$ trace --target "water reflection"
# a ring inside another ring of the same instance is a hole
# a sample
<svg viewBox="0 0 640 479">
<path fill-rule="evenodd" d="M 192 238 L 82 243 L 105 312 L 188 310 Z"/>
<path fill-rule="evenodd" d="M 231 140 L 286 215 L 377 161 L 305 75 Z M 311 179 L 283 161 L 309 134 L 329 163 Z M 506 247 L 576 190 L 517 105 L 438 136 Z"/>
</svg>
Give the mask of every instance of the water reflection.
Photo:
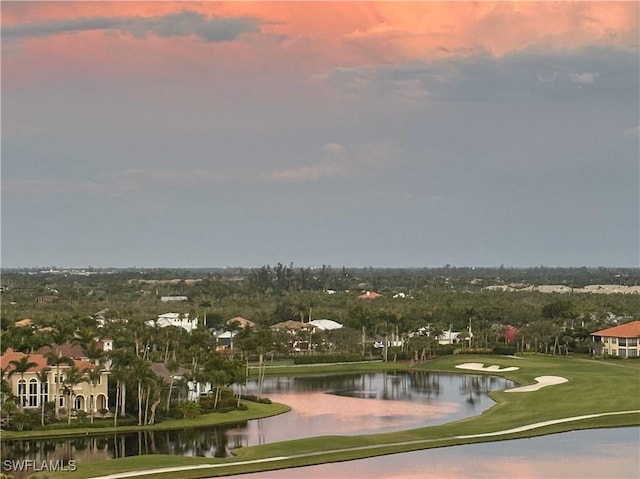
<svg viewBox="0 0 640 479">
<path fill-rule="evenodd" d="M 33 440 L 4 440 L 0 445 L 2 458 L 11 460 L 20 459 L 76 461 L 83 462 L 146 454 L 167 454 L 210 457 L 224 457 L 236 448 L 305 437 L 329 434 L 356 434 L 400 430 L 448 422 L 477 414 L 494 403 L 486 394 L 492 390 L 510 388 L 512 383 L 504 379 L 485 376 L 439 374 L 424 372 L 378 373 L 297 377 L 282 377 L 266 378 L 262 395 L 289 405 L 293 410 L 287 414 L 227 426 L 152 432 L 140 431 L 136 433 L 95 436 L 85 438 Z M 256 390 L 255 384 L 249 384 L 249 392 Z"/>
<path fill-rule="evenodd" d="M 637 479 L 640 469 L 640 427 L 577 431 L 532 438 L 418 451 L 346 462 L 228 477 L 232 479 L 297 479 L 302 476 L 306 479 L 351 479 L 355 477 L 371 479 L 473 479 L 477 478 L 564 479 Z"/>
</svg>

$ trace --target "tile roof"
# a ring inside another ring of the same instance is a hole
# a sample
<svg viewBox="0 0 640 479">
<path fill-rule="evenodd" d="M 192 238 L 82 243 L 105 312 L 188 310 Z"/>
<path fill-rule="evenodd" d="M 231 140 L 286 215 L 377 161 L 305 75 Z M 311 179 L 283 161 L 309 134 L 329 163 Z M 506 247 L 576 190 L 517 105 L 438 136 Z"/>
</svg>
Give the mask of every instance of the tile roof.
<svg viewBox="0 0 640 479">
<path fill-rule="evenodd" d="M 25 356 L 29 356 L 29 361 L 36 363 L 36 366 L 27 372 L 38 372 L 46 368 L 52 369 L 55 368 L 47 363 L 47 357 L 42 354 L 27 354 L 8 348 L 0 358 L 0 367 L 3 368 L 9 366 L 11 361 L 17 361 Z M 96 366 L 88 362 L 79 360 L 74 360 L 74 366 L 81 371 L 88 369 L 92 369 Z M 9 371 L 13 369 L 13 367 L 9 367 Z"/>
<path fill-rule="evenodd" d="M 65 342 L 60 347 L 60 352 L 61 356 L 69 357 L 75 359 L 86 358 L 86 354 L 81 345 L 77 343 L 73 343 Z M 35 351 L 35 353 L 44 355 L 52 351 L 56 351 L 55 346 L 44 346 Z"/>
<path fill-rule="evenodd" d="M 611 337 L 632 338 L 640 337 L 640 321 L 632 321 L 632 322 L 610 328 L 591 333 L 591 336 Z"/>
<path fill-rule="evenodd" d="M 271 328 L 276 330 L 280 329 L 289 330 L 297 330 L 312 329 L 315 327 L 308 323 L 303 323 L 298 321 L 288 320 L 289 321 L 282 322 L 271 326 Z"/>
<path fill-rule="evenodd" d="M 229 319 L 225 324 L 230 325 L 234 323 L 234 322 L 239 324 L 244 328 L 248 327 L 252 328 L 256 326 L 255 323 L 245 318 L 239 316 Z"/>
<path fill-rule="evenodd" d="M 382 295 L 374 291 L 367 291 L 357 297 L 361 299 L 374 299 L 379 297 L 382 296 Z"/>
</svg>

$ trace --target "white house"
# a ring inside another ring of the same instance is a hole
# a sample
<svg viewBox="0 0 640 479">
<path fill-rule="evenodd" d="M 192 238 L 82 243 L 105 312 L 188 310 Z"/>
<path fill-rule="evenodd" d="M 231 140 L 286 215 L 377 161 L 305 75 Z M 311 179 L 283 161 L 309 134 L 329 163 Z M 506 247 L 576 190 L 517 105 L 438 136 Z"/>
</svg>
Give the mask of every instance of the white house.
<svg viewBox="0 0 640 479">
<path fill-rule="evenodd" d="M 343 325 L 332 320 L 328 319 L 320 319 L 316 320 L 311 320 L 308 324 L 315 326 L 316 329 L 322 331 L 326 330 L 330 330 L 341 329 Z"/>
<path fill-rule="evenodd" d="M 161 328 L 172 326 L 183 328 L 188 332 L 198 329 L 198 317 L 190 318 L 188 313 L 177 313 L 171 312 L 159 315 L 156 320 L 150 320 L 145 323 L 147 326 L 152 327 L 156 325 Z"/>
<path fill-rule="evenodd" d="M 188 297 L 186 296 L 162 296 L 161 298 L 161 302 L 172 302 L 176 301 L 180 302 L 184 301 L 188 301 Z"/>
</svg>

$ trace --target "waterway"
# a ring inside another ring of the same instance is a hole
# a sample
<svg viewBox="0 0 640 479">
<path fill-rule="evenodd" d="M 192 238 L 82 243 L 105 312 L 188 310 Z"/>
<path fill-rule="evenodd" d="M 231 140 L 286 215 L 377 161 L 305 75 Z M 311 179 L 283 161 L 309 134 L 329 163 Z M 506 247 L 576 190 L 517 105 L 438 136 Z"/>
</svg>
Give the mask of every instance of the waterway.
<svg viewBox="0 0 640 479">
<path fill-rule="evenodd" d="M 297 377 L 266 378 L 262 392 L 263 397 L 292 406 L 291 412 L 272 417 L 224 426 L 152 432 L 152 431 L 101 436 L 28 440 L 5 440 L 0 445 L 2 458 L 11 460 L 30 459 L 37 461 L 52 460 L 87 462 L 143 454 L 169 454 L 210 457 L 226 457 L 236 448 L 327 434 L 363 434 L 377 432 L 388 432 L 444 423 L 479 414 L 493 404 L 487 392 L 511 387 L 513 383 L 502 378 L 474 375 L 453 375 L 425 372 L 374 373 Z M 248 392 L 256 391 L 256 383 L 249 383 Z"/>
<path fill-rule="evenodd" d="M 638 479 L 640 475 L 640 427 L 627 427 L 578 431 L 531 438 L 425 450 L 345 462 L 228 477 L 232 479 L 338 479 L 495 479 Z"/>
</svg>

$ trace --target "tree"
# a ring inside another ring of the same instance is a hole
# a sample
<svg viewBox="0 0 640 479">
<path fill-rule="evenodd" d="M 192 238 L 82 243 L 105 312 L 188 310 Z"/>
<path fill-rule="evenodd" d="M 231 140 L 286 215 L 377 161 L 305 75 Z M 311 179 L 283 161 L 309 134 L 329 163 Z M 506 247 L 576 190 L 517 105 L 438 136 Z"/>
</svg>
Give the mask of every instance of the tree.
<svg viewBox="0 0 640 479">
<path fill-rule="evenodd" d="M 151 382 L 155 377 L 148 362 L 142 358 L 136 357 L 131 368 L 131 376 L 136 381 L 137 385 L 138 415 L 138 425 L 143 425 L 143 407 L 144 397 L 146 390 L 144 389 L 149 387 Z"/>
<path fill-rule="evenodd" d="M 95 411 L 95 405 L 96 401 L 93 395 L 93 389 L 99 382 L 101 378 L 102 374 L 102 369 L 99 365 L 86 372 L 85 376 L 87 381 L 89 385 L 89 394 L 90 420 L 92 425 L 94 421 Z"/>
<path fill-rule="evenodd" d="M 30 356 L 26 355 L 17 360 L 12 360 L 8 363 L 14 367 L 9 373 L 9 377 L 16 373 L 20 375 L 20 384 L 24 387 L 22 396 L 20 393 L 20 385 L 18 388 L 18 395 L 21 399 L 19 405 L 21 411 L 23 409 L 26 401 L 27 393 L 26 383 L 24 383 L 24 373 L 25 373 L 37 366 L 37 362 L 29 361 L 29 357 Z"/>
<path fill-rule="evenodd" d="M 5 399 L 13 396 L 12 389 L 8 380 L 10 367 L 12 365 L 8 365 L 1 369 L 2 378 L 1 383 L 0 391 L 2 398 L 4 404 Z"/>
<path fill-rule="evenodd" d="M 173 387 L 175 375 L 173 373 L 177 371 L 179 367 L 179 363 L 173 360 L 169 360 L 166 365 L 168 370 L 170 374 L 170 382 L 169 389 L 167 397 L 166 409 L 167 413 L 169 411 L 171 398 Z"/>
<path fill-rule="evenodd" d="M 60 366 L 64 364 L 71 366 L 75 365 L 73 361 L 70 357 L 60 355 L 60 351 L 59 348 L 57 352 L 52 351 L 46 354 L 47 361 L 48 365 L 55 366 L 56 369 L 54 383 L 54 399 L 55 407 L 54 407 L 56 419 L 59 419 L 59 413 L 58 394 L 61 386 L 60 375 Z"/>
<path fill-rule="evenodd" d="M 44 368 L 38 372 L 37 371 L 36 377 L 40 384 L 40 391 L 41 413 L 41 425 L 44 426 L 45 424 L 45 407 L 46 403 L 45 399 L 48 395 L 48 384 L 50 368 Z"/>
<path fill-rule="evenodd" d="M 68 425 L 71 421 L 71 413 L 74 406 L 75 394 L 74 387 L 84 381 L 84 376 L 82 372 L 74 366 L 73 366 L 67 370 L 62 385 L 63 394 L 67 399 L 67 413 Z"/>
</svg>

